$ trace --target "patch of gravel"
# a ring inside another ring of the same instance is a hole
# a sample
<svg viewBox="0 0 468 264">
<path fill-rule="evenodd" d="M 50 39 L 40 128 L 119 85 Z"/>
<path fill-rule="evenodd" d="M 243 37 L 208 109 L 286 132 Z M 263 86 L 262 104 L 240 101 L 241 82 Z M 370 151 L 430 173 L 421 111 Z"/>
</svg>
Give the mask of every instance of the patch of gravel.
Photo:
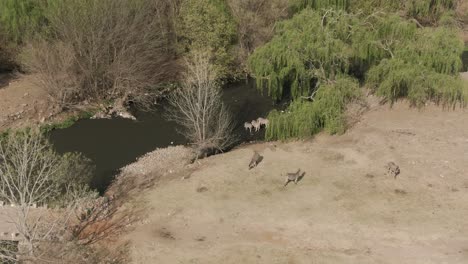
<svg viewBox="0 0 468 264">
<path fill-rule="evenodd" d="M 146 154 L 138 158 L 137 161 L 122 168 L 121 171 L 122 174 L 141 174 L 145 175 L 149 174 L 153 172 L 157 172 L 162 175 L 176 171 L 181 169 L 188 164 L 189 164 L 194 157 L 194 153 L 192 149 L 182 146 L 172 146 L 165 148 L 160 148 Z"/>
</svg>

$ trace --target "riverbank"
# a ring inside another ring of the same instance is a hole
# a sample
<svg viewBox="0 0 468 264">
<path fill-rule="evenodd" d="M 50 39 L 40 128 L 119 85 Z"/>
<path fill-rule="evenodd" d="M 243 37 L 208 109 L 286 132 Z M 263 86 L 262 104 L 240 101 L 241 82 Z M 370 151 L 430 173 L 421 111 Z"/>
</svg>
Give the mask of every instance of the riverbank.
<svg viewBox="0 0 468 264">
<path fill-rule="evenodd" d="M 466 246 L 468 230 L 464 222 L 468 215 L 468 183 L 466 179 L 468 159 L 468 112 L 463 109 L 449 111 L 430 105 L 421 110 L 413 109 L 400 101 L 391 109 L 387 106 L 371 105 L 371 109 L 346 134 L 339 136 L 319 135 L 309 141 L 284 143 L 276 142 L 240 146 L 230 152 L 205 159 L 195 163 L 162 168 L 157 166 L 171 163 L 167 158 L 160 161 L 150 158 L 154 153 L 129 167 L 138 168 L 135 174 L 156 179 L 152 184 L 133 192 L 132 198 L 124 201 L 122 208 L 140 208 L 139 221 L 131 226 L 130 232 L 120 236 L 117 241 L 130 241 L 133 263 L 308 263 L 312 260 L 321 263 L 464 263 L 468 257 Z M 299 168 L 307 174 L 296 185 L 292 183 L 284 188 L 284 173 L 294 171 Z M 254 150 L 265 157 L 256 169 L 248 170 L 248 164 Z M 402 173 L 395 178 L 386 174 L 385 166 L 390 161 L 399 165 Z M 149 164 L 155 168 L 139 174 Z M 181 163 L 180 155 L 174 154 L 173 159 Z"/>
<path fill-rule="evenodd" d="M 25 75 L 8 73 L 0 74 L 0 132 L 10 129 L 19 129 L 39 125 L 48 130 L 56 128 L 64 128 L 72 125 L 78 118 L 89 117 L 84 111 L 63 111 L 57 106 L 50 102 L 47 92 L 40 88 L 34 75 Z"/>
</svg>

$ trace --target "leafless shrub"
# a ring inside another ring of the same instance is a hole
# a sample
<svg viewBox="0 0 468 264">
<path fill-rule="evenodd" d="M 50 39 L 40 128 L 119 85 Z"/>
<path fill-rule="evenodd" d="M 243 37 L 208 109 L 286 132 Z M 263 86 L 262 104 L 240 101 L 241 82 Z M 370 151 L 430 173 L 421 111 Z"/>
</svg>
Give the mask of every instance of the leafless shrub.
<svg viewBox="0 0 468 264">
<path fill-rule="evenodd" d="M 289 0 L 227 0 L 232 14 L 237 23 L 238 30 L 239 50 L 239 54 L 241 62 L 245 62 L 248 56 L 252 53 L 255 48 L 260 46 L 269 40 L 273 36 L 275 23 L 280 20 L 286 18 L 288 15 Z"/>
<path fill-rule="evenodd" d="M 170 47 L 171 36 L 169 26 L 166 20 L 167 11 L 170 7 L 167 0 L 144 0 L 140 1 L 122 0 L 93 0 L 89 1 L 75 0 L 63 0 L 48 8 L 51 10 L 47 14 L 51 33 L 47 36 L 29 43 L 23 53 L 22 62 L 28 71 L 39 74 L 43 87 L 47 89 L 54 100 L 64 106 L 72 106 L 84 100 L 94 101 L 111 100 L 122 98 L 126 101 L 130 100 L 145 106 L 150 106 L 158 94 L 162 82 L 172 78 L 174 73 L 173 53 Z"/>
<path fill-rule="evenodd" d="M 94 199 L 96 194 L 88 189 L 85 184 L 88 172 L 86 167 L 81 166 L 87 162 L 74 155 L 67 155 L 61 156 L 55 153 L 52 147 L 38 130 L 12 132 L 0 138 L 0 200 L 9 205 L 15 206 L 0 208 L 0 215 L 3 224 L 19 233 L 19 238 L 21 242 L 18 257 L 23 260 L 37 260 L 47 253 L 41 250 L 42 245 L 47 242 L 70 241 L 71 237 L 68 228 L 73 216 L 83 199 Z M 57 206 L 53 209 L 46 209 L 41 206 Z M 8 258 L 8 255 L 0 258 Z"/>
<path fill-rule="evenodd" d="M 181 132 L 184 136 L 192 142 L 198 150 L 203 152 L 209 150 L 222 150 L 234 143 L 235 139 L 233 133 L 234 123 L 231 115 L 229 111 L 222 101 L 221 94 L 221 88 L 217 81 L 217 76 L 210 61 L 210 57 L 208 52 L 194 52 L 186 61 L 186 71 L 182 87 L 171 94 L 169 98 L 170 107 L 168 116 L 184 128 Z"/>
</svg>

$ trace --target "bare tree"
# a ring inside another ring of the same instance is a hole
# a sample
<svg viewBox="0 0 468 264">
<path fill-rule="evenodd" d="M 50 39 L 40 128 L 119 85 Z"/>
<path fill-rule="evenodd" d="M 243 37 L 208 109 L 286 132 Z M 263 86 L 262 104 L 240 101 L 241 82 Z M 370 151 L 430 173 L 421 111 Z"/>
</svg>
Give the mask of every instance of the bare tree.
<svg viewBox="0 0 468 264">
<path fill-rule="evenodd" d="M 274 27 L 275 23 L 288 17 L 288 9 L 290 5 L 290 0 L 228 0 L 227 2 L 230 8 L 230 11 L 237 23 L 237 30 L 239 46 L 239 58 L 244 65 L 248 57 L 253 51 L 257 47 L 261 46 L 266 42 L 270 40 L 274 33 Z"/>
<path fill-rule="evenodd" d="M 105 100 L 131 101 L 145 107 L 150 107 L 161 91 L 161 83 L 173 79 L 177 71 L 171 43 L 174 38 L 170 30 L 171 25 L 166 21 L 171 8 L 169 0 L 143 0 L 139 1 L 125 0 L 62 0 L 48 5 L 46 14 L 49 25 L 50 34 L 31 41 L 23 50 L 21 60 L 25 69 L 36 74 L 40 85 L 48 91 L 53 101 L 61 106 L 72 107 L 84 101 L 100 103 Z"/>
<path fill-rule="evenodd" d="M 182 134 L 194 144 L 198 150 L 202 152 L 215 149 L 221 151 L 235 142 L 235 138 L 233 134 L 234 123 L 231 115 L 229 111 L 222 101 L 222 93 L 221 88 L 217 80 L 217 75 L 210 61 L 210 56 L 208 52 L 194 52 L 186 61 L 186 72 L 184 76 L 182 87 L 171 94 L 169 98 L 169 102 L 171 106 L 169 112 L 169 118 L 173 120 L 183 127 Z"/>
<path fill-rule="evenodd" d="M 93 199 L 95 195 L 86 184 L 86 180 L 90 175 L 86 162 L 78 155 L 70 154 L 61 156 L 56 153 L 40 131 L 33 130 L 18 132 L 12 132 L 0 138 L 0 201 L 13 205 L 0 208 L 0 215 L 3 222 L 0 226 L 6 225 L 9 229 L 19 233 L 19 238 L 22 242 L 18 256 L 23 259 L 36 259 L 46 252 L 40 249 L 44 242 L 63 241 L 68 232 L 67 227 L 79 205 L 84 199 Z M 11 258 L 11 254 L 4 254 L 1 258 Z M 55 209 L 47 209 L 47 206 L 55 206 Z"/>
</svg>

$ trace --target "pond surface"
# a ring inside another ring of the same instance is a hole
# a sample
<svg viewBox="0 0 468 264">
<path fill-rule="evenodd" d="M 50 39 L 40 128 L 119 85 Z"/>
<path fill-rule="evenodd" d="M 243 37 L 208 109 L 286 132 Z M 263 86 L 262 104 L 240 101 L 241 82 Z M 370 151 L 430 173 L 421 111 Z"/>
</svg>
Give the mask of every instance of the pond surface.
<svg viewBox="0 0 468 264">
<path fill-rule="evenodd" d="M 51 132 L 50 138 L 59 153 L 70 152 L 80 152 L 93 161 L 96 167 L 95 176 L 92 182 L 92 187 L 98 189 L 101 193 L 105 190 L 120 168 L 134 161 L 140 156 L 155 149 L 174 145 L 187 144 L 187 140 L 177 132 L 178 125 L 164 119 L 164 106 L 161 106 L 151 113 L 135 113 L 139 121 L 117 118 L 113 119 L 81 120 L 69 128 L 55 130 Z M 237 121 L 236 134 L 244 141 L 261 139 L 263 133 L 250 136 L 244 129 L 242 124 L 262 116 L 266 116 L 268 112 L 274 108 L 272 100 L 262 95 L 255 89 L 252 81 L 228 85 L 223 91 L 223 100 L 229 107 Z"/>
</svg>

